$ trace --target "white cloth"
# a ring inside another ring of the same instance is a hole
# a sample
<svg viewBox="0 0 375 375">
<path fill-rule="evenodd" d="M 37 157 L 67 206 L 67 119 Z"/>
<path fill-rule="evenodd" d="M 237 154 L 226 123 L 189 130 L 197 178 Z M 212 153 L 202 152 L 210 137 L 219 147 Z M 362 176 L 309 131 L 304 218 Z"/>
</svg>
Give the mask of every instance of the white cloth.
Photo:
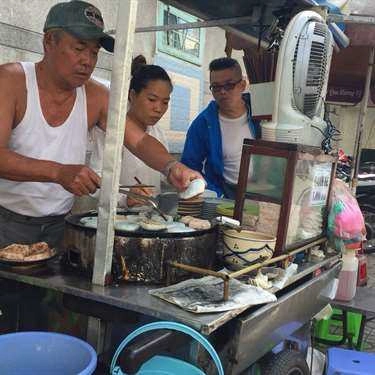
<svg viewBox="0 0 375 375">
<path fill-rule="evenodd" d="M 248 124 L 247 114 L 246 112 L 241 116 L 234 119 L 230 119 L 219 115 L 219 119 L 222 138 L 222 147 L 224 171 L 223 174 L 225 180 L 230 183 L 237 184 L 241 159 L 243 140 L 246 138 L 253 139 Z"/>
<path fill-rule="evenodd" d="M 127 185 L 132 185 L 136 184 L 134 177 L 138 177 L 143 184 L 154 185 L 156 194 L 160 194 L 160 188 L 162 175 L 157 171 L 149 167 L 141 160 L 134 155 L 127 149 L 123 146 L 122 157 L 122 165 L 120 179 L 120 184 Z M 95 126 L 89 135 L 90 142 L 92 142 L 92 153 L 90 159 L 90 167 L 100 175 L 102 170 L 104 146 L 105 140 L 105 132 Z M 149 126 L 146 130 L 147 133 L 157 139 L 167 148 L 168 148 L 167 140 L 161 127 L 157 125 Z"/>
<path fill-rule="evenodd" d="M 84 87 L 76 88 L 76 98 L 71 112 L 63 124 L 53 127 L 49 125 L 43 115 L 41 107 L 34 63 L 22 62 L 22 66 L 25 72 L 26 79 L 27 99 L 26 111 L 22 120 L 12 132 L 9 143 L 9 149 L 19 154 L 36 159 L 49 160 L 64 164 L 84 164 L 87 144 L 87 110 L 86 95 Z M 0 179 L 0 205 L 16 213 L 36 217 L 65 214 L 73 207 L 74 196 L 58 184 L 43 182 L 20 182 Z"/>
</svg>

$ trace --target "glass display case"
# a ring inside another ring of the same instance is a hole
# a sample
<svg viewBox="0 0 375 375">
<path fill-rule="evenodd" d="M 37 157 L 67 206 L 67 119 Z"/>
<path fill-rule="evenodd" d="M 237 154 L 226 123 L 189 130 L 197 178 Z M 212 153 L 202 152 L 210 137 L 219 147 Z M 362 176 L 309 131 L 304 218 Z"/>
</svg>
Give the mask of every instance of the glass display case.
<svg viewBox="0 0 375 375">
<path fill-rule="evenodd" d="M 243 226 L 253 230 L 277 236 L 275 255 L 281 254 L 286 250 L 290 250 L 311 242 L 325 235 L 325 225 L 332 181 L 336 167 L 336 158 L 330 155 L 326 155 L 317 147 L 306 146 L 294 144 L 264 141 L 244 140 L 235 207 L 234 216 Z"/>
</svg>

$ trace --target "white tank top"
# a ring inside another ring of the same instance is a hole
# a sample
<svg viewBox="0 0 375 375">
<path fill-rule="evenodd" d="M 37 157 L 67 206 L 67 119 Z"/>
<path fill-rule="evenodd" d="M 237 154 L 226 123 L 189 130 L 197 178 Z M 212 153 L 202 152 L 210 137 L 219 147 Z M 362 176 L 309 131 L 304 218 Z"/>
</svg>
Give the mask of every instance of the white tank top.
<svg viewBox="0 0 375 375">
<path fill-rule="evenodd" d="M 63 124 L 56 127 L 50 126 L 44 118 L 41 107 L 34 63 L 22 62 L 21 64 L 24 70 L 26 79 L 27 99 L 26 111 L 22 120 L 12 132 L 9 143 L 8 148 L 17 153 L 31 158 L 49 160 L 64 164 L 84 164 L 87 144 L 87 112 L 86 95 L 84 87 L 76 88 L 76 98 L 71 112 Z M 0 205 L 16 213 L 36 217 L 65 214 L 73 207 L 74 196 L 59 185 L 54 183 L 38 182 L 20 182 L 0 179 Z"/>
</svg>

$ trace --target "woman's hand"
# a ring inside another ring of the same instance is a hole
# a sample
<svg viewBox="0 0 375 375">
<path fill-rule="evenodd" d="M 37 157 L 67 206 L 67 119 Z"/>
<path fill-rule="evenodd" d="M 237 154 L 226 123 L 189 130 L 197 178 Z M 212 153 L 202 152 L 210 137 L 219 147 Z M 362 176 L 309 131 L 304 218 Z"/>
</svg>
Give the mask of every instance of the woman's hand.
<svg viewBox="0 0 375 375">
<path fill-rule="evenodd" d="M 130 187 L 130 192 L 132 192 L 140 195 L 149 196 L 153 196 L 154 194 L 154 188 L 148 187 L 150 188 L 144 188 L 146 187 L 139 188 L 135 186 L 131 188 Z M 130 198 L 128 195 L 127 202 L 128 207 L 143 205 L 145 204 L 144 201 L 135 199 L 136 198 Z"/>
</svg>

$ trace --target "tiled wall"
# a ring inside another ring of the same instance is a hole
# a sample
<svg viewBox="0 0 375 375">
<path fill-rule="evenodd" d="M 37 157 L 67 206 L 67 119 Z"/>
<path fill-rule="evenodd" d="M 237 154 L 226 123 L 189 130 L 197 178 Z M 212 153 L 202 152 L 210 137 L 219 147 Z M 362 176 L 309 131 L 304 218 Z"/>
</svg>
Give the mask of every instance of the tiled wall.
<svg viewBox="0 0 375 375">
<path fill-rule="evenodd" d="M 192 64 L 177 59 L 160 53 L 155 55 L 154 59 L 154 63 L 160 65 L 166 69 L 172 80 L 174 87 L 169 108 L 167 112 L 161 120 L 160 123 L 166 132 L 170 151 L 174 153 L 181 153 L 185 139 L 186 132 L 191 122 L 202 109 L 203 91 L 203 76 L 201 68 Z"/>
</svg>

